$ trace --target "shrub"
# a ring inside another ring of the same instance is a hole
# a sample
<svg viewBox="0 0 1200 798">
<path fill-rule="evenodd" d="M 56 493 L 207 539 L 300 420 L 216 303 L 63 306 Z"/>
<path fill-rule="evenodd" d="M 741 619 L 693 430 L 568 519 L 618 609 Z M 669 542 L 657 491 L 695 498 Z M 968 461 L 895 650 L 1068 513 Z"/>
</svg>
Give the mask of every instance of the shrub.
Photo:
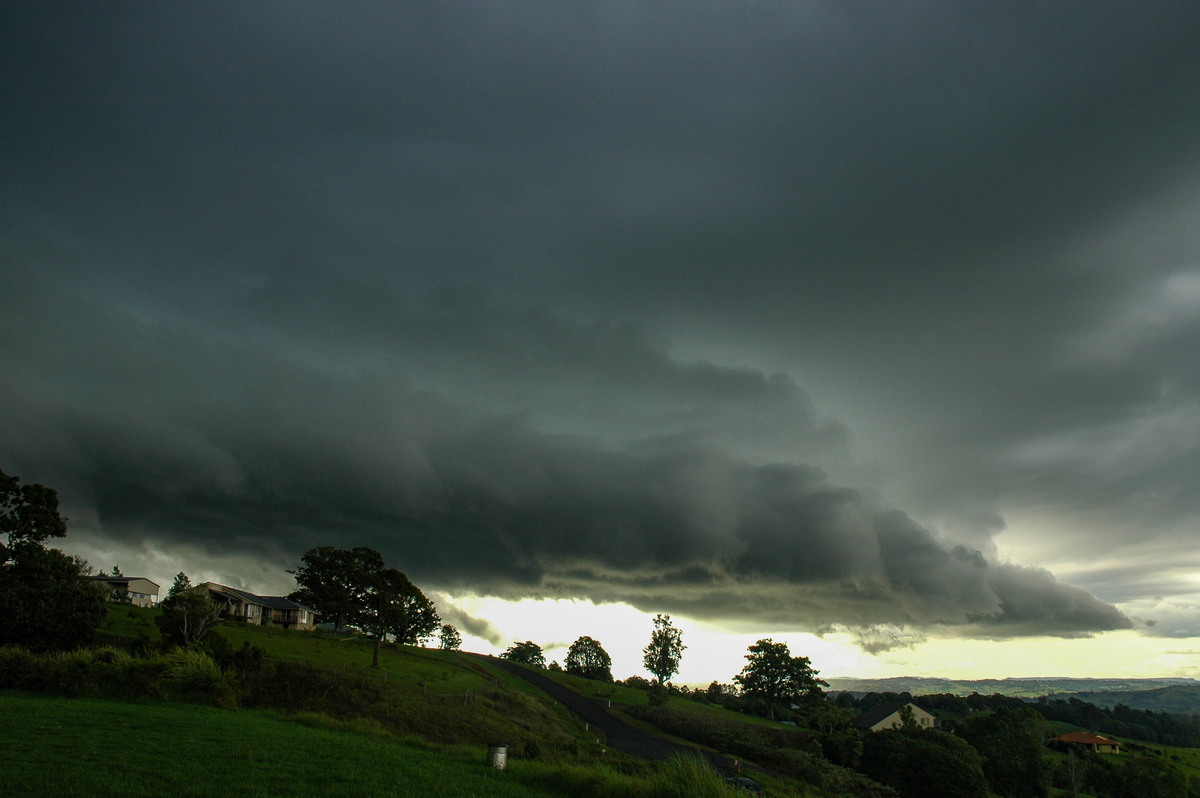
<svg viewBox="0 0 1200 798">
<path fill-rule="evenodd" d="M 732 798 L 737 795 L 733 788 L 707 763 L 697 755 L 680 754 L 672 758 L 656 771 L 651 782 L 651 795 L 655 798 Z"/>
<path fill-rule="evenodd" d="M 18 646 L 5 646 L 0 648 L 0 688 L 19 688 L 28 689 L 32 678 L 39 666 L 39 657 L 28 649 Z"/>
<path fill-rule="evenodd" d="M 224 674 L 211 656 L 201 651 L 185 648 L 175 648 L 164 657 L 165 668 L 162 681 L 164 689 L 169 697 L 181 700 L 206 699 L 220 706 L 232 706 L 236 704 L 236 697 Z"/>
</svg>

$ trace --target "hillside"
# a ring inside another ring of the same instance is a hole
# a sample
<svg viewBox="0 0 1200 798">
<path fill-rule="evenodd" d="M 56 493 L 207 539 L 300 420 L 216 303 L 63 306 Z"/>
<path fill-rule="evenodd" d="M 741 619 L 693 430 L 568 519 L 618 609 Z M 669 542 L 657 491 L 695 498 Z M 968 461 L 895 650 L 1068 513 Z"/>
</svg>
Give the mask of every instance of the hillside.
<svg viewBox="0 0 1200 798">
<path fill-rule="evenodd" d="M 1112 706 L 1118 703 L 1134 708 L 1185 714 L 1200 714 L 1200 682 L 1186 678 L 1099 679 L 1062 677 L 976 680 L 957 680 L 923 677 L 896 677 L 880 679 L 827 678 L 831 692 L 844 691 L 855 693 L 908 693 L 915 695 L 946 694 L 964 696 L 976 693 L 983 695 L 1002 695 L 1023 698 L 1050 696 L 1065 698 L 1074 697 L 1104 706 Z"/>
</svg>

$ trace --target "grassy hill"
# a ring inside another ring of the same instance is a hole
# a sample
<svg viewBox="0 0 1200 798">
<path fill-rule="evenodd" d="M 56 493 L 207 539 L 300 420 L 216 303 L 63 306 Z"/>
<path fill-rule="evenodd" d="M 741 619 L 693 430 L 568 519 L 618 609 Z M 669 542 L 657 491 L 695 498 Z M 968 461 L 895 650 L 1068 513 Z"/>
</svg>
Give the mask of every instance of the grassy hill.
<svg viewBox="0 0 1200 798">
<path fill-rule="evenodd" d="M 932 677 L 895 677 L 875 679 L 841 678 L 834 677 L 827 680 L 832 691 L 846 691 L 856 693 L 909 693 L 915 695 L 946 694 L 964 696 L 976 693 L 983 695 L 1002 695 L 1023 698 L 1036 698 L 1042 696 L 1068 697 L 1074 695 L 1085 701 L 1084 695 L 1120 695 L 1122 703 L 1144 709 L 1159 709 L 1154 707 L 1130 703 L 1124 697 L 1137 701 L 1139 696 L 1148 695 L 1164 690 L 1170 690 L 1181 699 L 1180 705 L 1200 707 L 1195 698 L 1200 692 L 1200 683 L 1188 678 L 1068 678 L 1064 677 L 957 680 Z M 1196 714 L 1196 709 L 1184 710 L 1170 710 L 1186 714 Z"/>
<path fill-rule="evenodd" d="M 527 683 L 481 660 L 453 652 L 389 645 L 381 652 L 380 669 L 370 669 L 371 645 L 367 640 L 233 623 L 219 624 L 206 644 L 213 655 L 161 650 L 154 610 L 112 605 L 101 631 L 102 648 L 47 656 L 0 648 L 0 687 L 19 687 L 0 691 L 0 720 L 12 741 L 0 755 L 0 794 L 79 795 L 207 795 L 234 789 L 244 795 L 441 795 L 716 796 L 729 794 L 721 778 L 700 762 L 654 764 L 615 753 L 562 706 Z M 501 775 L 483 764 L 488 744 L 509 745 L 509 768 Z M 768 778 L 772 795 L 801 797 L 815 794 L 798 782 Z M 584 682 L 574 685 L 586 694 L 615 686 Z M 636 703 L 639 691 L 629 690 L 624 699 Z"/>
<path fill-rule="evenodd" d="M 6 744 L 0 750 L 0 794 L 51 796 L 121 795 L 130 798 L 234 794 L 248 798 L 307 798 L 314 795 L 359 797 L 413 795 L 453 798 L 474 796 L 521 797 L 555 796 L 657 798 L 681 794 L 674 787 L 688 784 L 688 767 L 677 764 L 631 772 L 599 764 L 512 760 L 503 772 L 487 766 L 477 747 L 434 745 L 417 738 L 398 738 L 371 724 L 331 724 L 328 718 L 304 715 L 286 716 L 161 702 L 137 703 L 99 699 L 74 699 L 0 690 L 0 724 L 5 728 Z"/>
</svg>

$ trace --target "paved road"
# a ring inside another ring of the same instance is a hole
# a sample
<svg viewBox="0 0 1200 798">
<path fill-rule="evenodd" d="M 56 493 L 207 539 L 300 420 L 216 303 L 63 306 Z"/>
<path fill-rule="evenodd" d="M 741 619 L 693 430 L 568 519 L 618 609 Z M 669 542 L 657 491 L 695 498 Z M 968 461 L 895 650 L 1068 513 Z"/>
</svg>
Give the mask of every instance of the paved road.
<svg viewBox="0 0 1200 798">
<path fill-rule="evenodd" d="M 608 746 L 619 751 L 652 760 L 666 760 L 678 753 L 700 754 L 719 770 L 724 771 L 732 766 L 732 761 L 716 754 L 666 740 L 632 726 L 623 720 L 612 715 L 607 711 L 603 702 L 582 696 L 557 683 L 537 671 L 500 658 L 472 654 L 471 656 L 507 671 L 529 682 L 564 705 L 585 722 L 602 732 Z"/>
</svg>

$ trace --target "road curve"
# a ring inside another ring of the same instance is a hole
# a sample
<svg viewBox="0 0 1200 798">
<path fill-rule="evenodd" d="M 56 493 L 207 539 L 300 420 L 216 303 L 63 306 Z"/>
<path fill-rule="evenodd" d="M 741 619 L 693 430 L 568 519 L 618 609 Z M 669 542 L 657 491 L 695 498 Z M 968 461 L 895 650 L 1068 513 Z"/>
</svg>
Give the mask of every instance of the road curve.
<svg viewBox="0 0 1200 798">
<path fill-rule="evenodd" d="M 609 713 L 602 702 L 582 696 L 554 681 L 535 670 L 500 658 L 469 654 L 473 657 L 520 677 L 564 705 L 586 723 L 602 732 L 608 746 L 622 752 L 655 761 L 666 760 L 679 753 L 699 754 L 720 770 L 724 771 L 734 765 L 731 760 L 722 756 L 690 746 L 669 741 L 634 727 Z"/>
</svg>

